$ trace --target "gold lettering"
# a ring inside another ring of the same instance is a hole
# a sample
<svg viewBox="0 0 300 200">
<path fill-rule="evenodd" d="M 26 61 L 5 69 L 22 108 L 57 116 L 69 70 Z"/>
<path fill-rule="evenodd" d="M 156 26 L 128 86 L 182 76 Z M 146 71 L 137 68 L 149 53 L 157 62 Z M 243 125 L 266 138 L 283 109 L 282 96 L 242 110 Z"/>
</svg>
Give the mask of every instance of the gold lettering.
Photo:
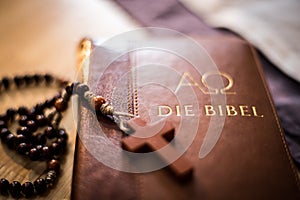
<svg viewBox="0 0 300 200">
<path fill-rule="evenodd" d="M 176 105 L 176 116 L 181 116 L 180 113 L 180 106 L 178 105 Z"/>
<path fill-rule="evenodd" d="M 240 105 L 235 106 L 233 105 L 204 105 L 204 111 L 205 116 L 227 116 L 231 117 L 234 116 L 251 117 L 251 116 L 255 117 L 259 117 L 261 118 L 265 116 L 262 114 L 258 114 L 256 106 Z M 170 106 L 166 105 L 161 105 L 159 106 L 158 107 L 158 116 L 162 117 L 166 117 L 171 115 L 176 112 L 176 116 L 195 116 L 194 110 L 193 109 L 193 105 L 185 105 L 182 107 L 179 105 Z"/>
<path fill-rule="evenodd" d="M 240 108 L 241 116 L 251 116 L 250 112 L 249 114 L 248 106 L 246 106 L 240 105 L 239 108 Z"/>
<path fill-rule="evenodd" d="M 171 107 L 167 106 L 158 106 L 158 116 L 165 116 L 163 117 L 167 116 L 170 116 L 172 114 L 172 110 Z M 163 110 L 167 111 L 168 112 L 163 112 Z"/>
<path fill-rule="evenodd" d="M 218 105 L 219 113 L 220 116 L 223 116 L 223 112 L 222 107 L 221 105 Z"/>
<path fill-rule="evenodd" d="M 236 116 L 238 114 L 234 106 L 230 105 L 226 105 L 227 115 L 228 116 Z"/>
<path fill-rule="evenodd" d="M 194 113 L 192 113 L 192 105 L 185 105 L 184 107 L 185 111 L 185 115 L 188 116 L 194 116 Z"/>
<path fill-rule="evenodd" d="M 216 72 L 212 71 L 211 72 L 207 72 L 203 75 L 201 80 L 202 80 L 203 85 L 211 91 L 214 91 L 209 93 L 216 94 L 220 93 L 223 94 L 236 94 L 236 92 L 231 91 L 227 91 L 230 90 L 233 86 L 233 78 L 228 74 L 223 72 L 215 71 Z M 217 88 L 214 86 L 209 85 L 207 82 L 207 78 L 211 76 L 219 76 L 221 79 L 222 77 L 228 81 L 227 85 L 221 86 L 224 88 Z"/>
<path fill-rule="evenodd" d="M 177 93 L 179 89 L 183 86 L 195 86 L 199 88 L 204 94 L 206 94 L 209 92 L 204 91 L 197 82 L 193 79 L 189 73 L 185 72 L 181 77 L 181 78 L 178 85 L 177 86 L 176 91 L 175 89 L 175 94 Z"/>
<path fill-rule="evenodd" d="M 259 115 L 258 116 L 257 111 L 255 106 L 252 106 L 252 110 L 255 117 L 264 117 L 264 115 Z"/>
<path fill-rule="evenodd" d="M 205 115 L 208 116 L 212 116 L 216 115 L 216 111 L 214 110 L 213 106 L 209 105 L 205 105 Z"/>
</svg>

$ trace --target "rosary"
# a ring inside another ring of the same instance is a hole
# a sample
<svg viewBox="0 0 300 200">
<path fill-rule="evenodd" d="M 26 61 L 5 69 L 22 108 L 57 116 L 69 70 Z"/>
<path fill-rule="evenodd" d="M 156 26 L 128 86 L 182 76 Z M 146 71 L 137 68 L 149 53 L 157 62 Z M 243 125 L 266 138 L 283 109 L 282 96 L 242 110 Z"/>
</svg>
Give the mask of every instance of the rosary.
<svg viewBox="0 0 300 200">
<path fill-rule="evenodd" d="M 10 195 L 14 198 L 18 198 L 23 196 L 27 198 L 37 195 L 41 195 L 53 187 L 57 181 L 60 171 L 60 158 L 65 152 L 68 141 L 68 135 L 65 129 L 59 127 L 63 116 L 62 113 L 67 109 L 71 96 L 75 93 L 84 100 L 87 104 L 96 109 L 97 115 L 102 114 L 117 119 L 121 115 L 130 115 L 128 114 L 115 112 L 110 104 L 106 103 L 105 99 L 92 93 L 87 85 L 77 82 L 72 83 L 56 78 L 48 74 L 43 75 L 39 74 L 32 75 L 18 76 L 11 78 L 6 77 L 0 80 L 0 91 L 2 93 L 11 89 L 21 89 L 27 87 L 39 86 L 43 85 L 48 86 L 56 86 L 61 89 L 58 94 L 42 103 L 38 103 L 30 109 L 22 106 L 18 108 L 9 108 L 4 114 L 0 115 L 0 136 L 2 144 L 6 144 L 8 148 L 15 151 L 19 154 L 33 161 L 45 161 L 47 165 L 44 176 L 43 174 L 33 182 L 26 182 L 22 184 L 18 181 L 9 182 L 6 178 L 1 178 L 0 183 L 0 193 L 3 195 Z M 10 128 L 14 124 L 18 124 L 15 134 Z"/>
</svg>

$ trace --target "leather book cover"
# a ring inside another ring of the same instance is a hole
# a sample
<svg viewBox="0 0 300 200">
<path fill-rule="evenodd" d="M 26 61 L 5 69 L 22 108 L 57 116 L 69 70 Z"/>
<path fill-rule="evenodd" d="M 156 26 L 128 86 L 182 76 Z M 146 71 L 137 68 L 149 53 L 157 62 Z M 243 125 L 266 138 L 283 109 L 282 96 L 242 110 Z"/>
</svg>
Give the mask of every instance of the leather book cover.
<svg viewBox="0 0 300 200">
<path fill-rule="evenodd" d="M 208 36 L 194 39 L 192 44 L 182 43 L 182 38 L 152 39 L 140 41 L 141 48 L 128 39 L 124 46 L 117 37 L 107 48 L 106 43 L 100 45 L 94 44 L 90 55 L 86 60 L 82 72 L 87 83 L 93 92 L 104 97 L 117 111 L 130 114 L 135 117 L 124 116 L 119 119 L 133 125 L 135 119 L 141 119 L 144 125 L 133 127 L 134 132 L 128 135 L 124 134 L 111 118 L 101 116 L 97 118 L 93 110 L 81 104 L 79 108 L 79 123 L 75 157 L 72 191 L 72 199 L 126 199 L 130 200 L 165 199 L 179 200 L 184 199 L 300 199 L 299 179 L 284 138 L 277 115 L 254 50 L 247 42 L 232 36 Z M 140 132 L 147 135 L 143 138 L 134 137 Z M 142 148 L 134 146 L 138 143 Z M 158 123 L 159 130 L 155 129 Z"/>
</svg>

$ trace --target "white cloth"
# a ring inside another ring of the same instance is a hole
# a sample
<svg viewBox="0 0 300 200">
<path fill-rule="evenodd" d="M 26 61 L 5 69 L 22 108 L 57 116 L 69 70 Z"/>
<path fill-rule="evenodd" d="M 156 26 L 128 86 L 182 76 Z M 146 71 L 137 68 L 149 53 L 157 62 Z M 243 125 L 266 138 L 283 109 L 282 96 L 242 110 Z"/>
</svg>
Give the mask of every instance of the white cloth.
<svg viewBox="0 0 300 200">
<path fill-rule="evenodd" d="M 300 0 L 224 0 L 180 0 L 184 5 L 200 16 L 210 25 L 216 27 L 222 27 L 227 28 L 239 34 L 246 39 L 260 50 L 277 66 L 285 73 L 296 80 L 300 82 Z"/>
</svg>

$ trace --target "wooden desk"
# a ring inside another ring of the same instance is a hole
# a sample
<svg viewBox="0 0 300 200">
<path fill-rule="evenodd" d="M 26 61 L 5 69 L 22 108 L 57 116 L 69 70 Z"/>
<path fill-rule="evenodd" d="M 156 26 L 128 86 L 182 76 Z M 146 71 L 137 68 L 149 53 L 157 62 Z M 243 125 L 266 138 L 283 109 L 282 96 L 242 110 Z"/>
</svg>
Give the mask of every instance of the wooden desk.
<svg viewBox="0 0 300 200">
<path fill-rule="evenodd" d="M 43 1 L 35 0 L 30 1 L 0 1 L 0 77 L 29 73 L 51 73 L 57 76 L 71 80 L 76 80 L 76 50 L 78 43 L 83 37 L 88 36 L 92 38 L 99 38 L 108 37 L 132 28 L 136 26 L 121 9 L 111 2 L 107 1 L 85 0 L 65 0 L 57 1 L 47 0 Z M 27 181 L 34 181 L 37 176 L 41 174 L 45 166 L 45 162 L 31 162 L 5 148 L 0 144 L 0 171 L 1 177 L 5 177 L 10 180 Z M 70 106 L 64 118 L 63 125 L 67 130 L 70 136 L 68 153 L 62 167 L 62 174 L 56 187 L 46 196 L 40 198 L 45 199 L 70 199 L 73 163 L 73 157 L 75 144 L 76 132 L 75 121 L 72 114 L 76 114 L 76 109 L 70 109 Z M 29 89 L 0 95 L 0 113 L 4 112 L 8 107 L 16 107 L 22 105 L 30 106 L 42 101 L 46 98 L 54 94 L 54 90 Z M 0 199 L 6 199 L 6 197 L 0 196 Z"/>
</svg>

